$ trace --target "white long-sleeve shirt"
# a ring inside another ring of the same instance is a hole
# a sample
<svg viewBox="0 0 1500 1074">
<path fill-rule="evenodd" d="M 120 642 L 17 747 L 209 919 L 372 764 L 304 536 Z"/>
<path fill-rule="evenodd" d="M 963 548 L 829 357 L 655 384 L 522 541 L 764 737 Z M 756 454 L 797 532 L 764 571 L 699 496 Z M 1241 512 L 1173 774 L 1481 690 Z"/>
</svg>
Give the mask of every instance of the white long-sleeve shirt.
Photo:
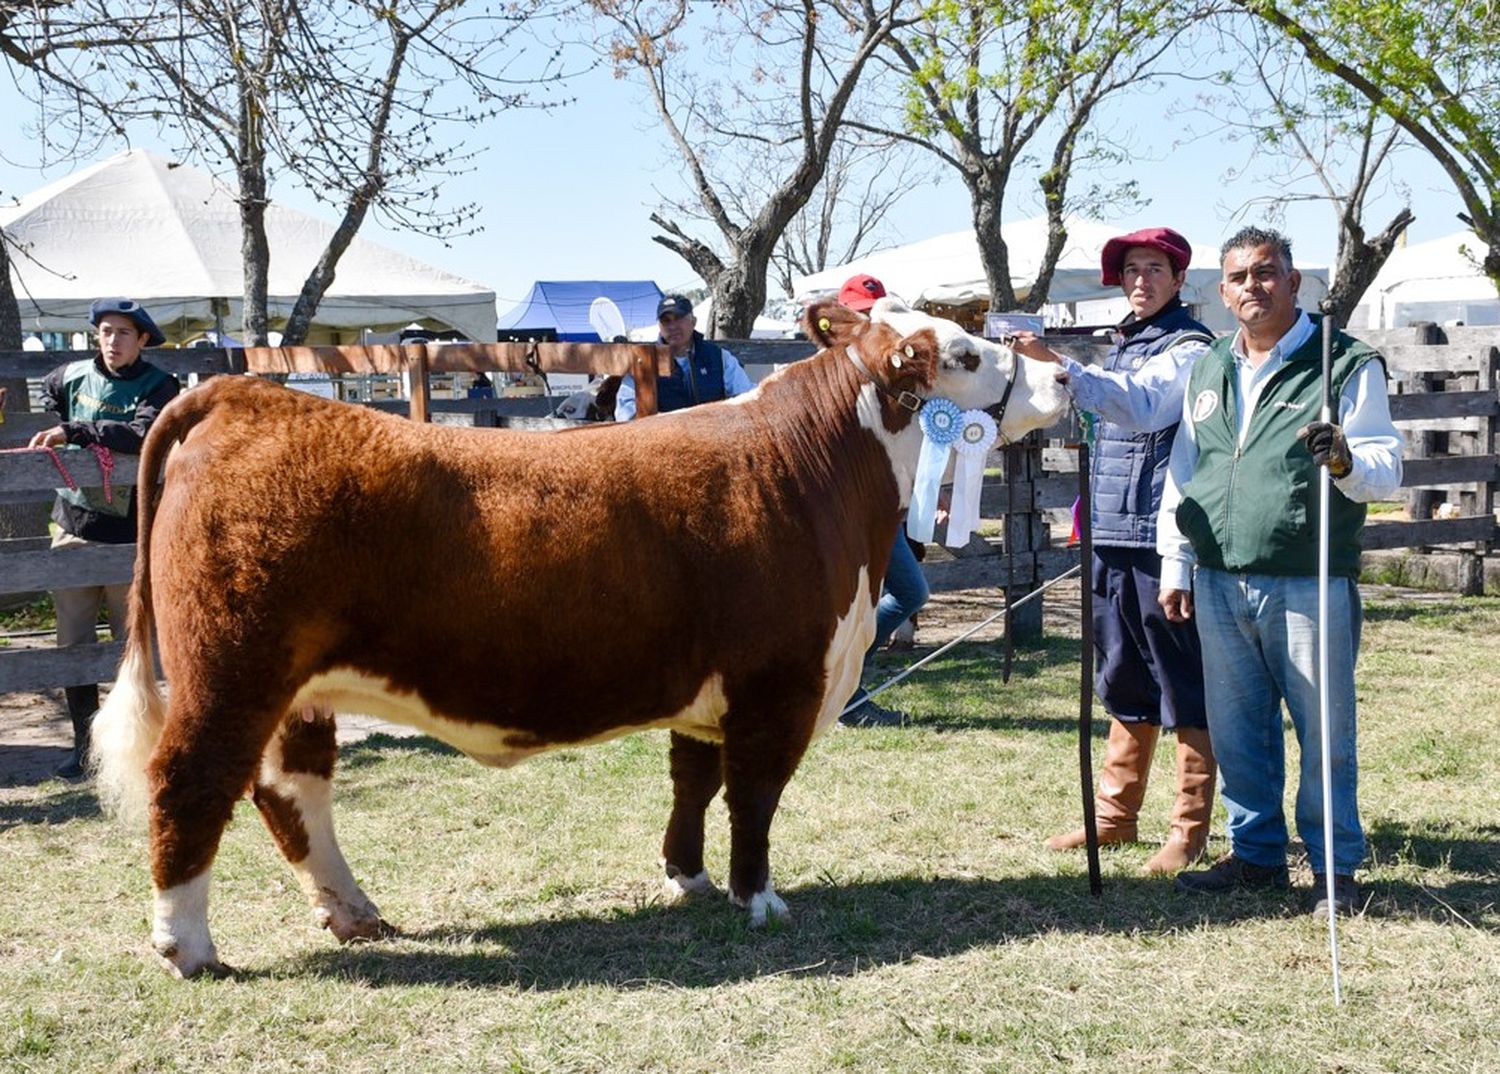
<svg viewBox="0 0 1500 1074">
<path fill-rule="evenodd" d="M 1346 383 L 1338 403 L 1337 423 L 1342 427 L 1353 458 L 1351 471 L 1333 484 L 1353 502 L 1371 502 L 1389 497 L 1401 485 L 1403 438 L 1391 420 L 1383 369 L 1372 361 L 1362 366 Z M 1192 567 L 1197 560 L 1190 542 L 1181 534 L 1175 519 L 1183 488 L 1197 467 L 1198 451 L 1190 401 L 1184 397 L 1181 424 L 1173 443 L 1157 526 L 1157 550 L 1163 559 L 1160 590 L 1190 590 Z M 1317 330 L 1305 311 L 1300 311 L 1297 320 L 1258 367 L 1252 367 L 1247 360 L 1240 331 L 1230 345 L 1236 368 L 1235 389 L 1239 439 L 1242 444 L 1266 380 Z"/>
<path fill-rule="evenodd" d="M 727 349 L 721 347 L 724 373 L 725 398 L 730 398 L 749 391 L 754 387 L 754 383 L 734 355 Z M 635 383 L 632 376 L 628 375 L 622 378 L 615 401 L 614 420 L 620 422 L 632 420 L 636 414 L 636 392 Z M 686 376 L 690 356 L 676 356 L 675 360 Z"/>
<path fill-rule="evenodd" d="M 1209 348 L 1202 339 L 1189 339 L 1149 358 L 1134 372 L 1110 371 L 1084 365 L 1065 355 L 1060 356 L 1060 366 L 1069 375 L 1065 387 L 1079 408 L 1097 414 L 1105 420 L 1135 432 L 1153 432 L 1167 428 L 1181 419 L 1188 374 L 1194 361 Z"/>
</svg>

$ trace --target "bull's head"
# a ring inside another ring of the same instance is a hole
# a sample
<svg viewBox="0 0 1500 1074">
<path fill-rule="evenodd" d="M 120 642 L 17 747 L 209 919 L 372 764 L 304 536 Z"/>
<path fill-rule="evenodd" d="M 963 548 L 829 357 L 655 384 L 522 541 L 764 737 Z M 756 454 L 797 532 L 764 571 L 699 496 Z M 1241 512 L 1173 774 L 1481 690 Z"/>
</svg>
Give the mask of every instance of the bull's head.
<svg viewBox="0 0 1500 1074">
<path fill-rule="evenodd" d="M 1005 345 L 967 333 L 955 322 L 910 309 L 898 298 L 888 296 L 877 301 L 869 314 L 873 322 L 890 326 L 904 337 L 930 330 L 938 343 L 935 374 L 922 395 L 949 398 L 963 408 L 987 409 L 996 417 L 1003 439 L 1014 440 L 1057 419 L 1069 405 L 1069 396 L 1056 380 L 1052 366 L 1022 357 Z"/>
</svg>

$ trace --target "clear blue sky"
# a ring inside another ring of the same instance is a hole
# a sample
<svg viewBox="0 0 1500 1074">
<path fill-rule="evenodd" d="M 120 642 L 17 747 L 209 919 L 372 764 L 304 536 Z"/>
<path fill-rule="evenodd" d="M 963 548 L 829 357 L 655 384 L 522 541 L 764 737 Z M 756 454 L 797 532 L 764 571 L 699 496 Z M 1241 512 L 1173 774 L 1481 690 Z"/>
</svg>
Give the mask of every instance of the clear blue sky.
<svg viewBox="0 0 1500 1074">
<path fill-rule="evenodd" d="M 473 131 L 472 146 L 487 146 L 473 173 L 451 180 L 445 193 L 455 202 L 479 201 L 484 232 L 446 246 L 435 240 L 366 226 L 361 235 L 494 288 L 502 311 L 524 296 L 534 279 L 654 279 L 664 290 L 701 284 L 684 262 L 652 240 L 649 215 L 659 202 L 656 190 L 678 191 L 681 169 L 668 150 L 652 110 L 635 84 L 599 72 L 579 80 L 573 89 L 577 104 L 548 112 L 512 111 Z M 1225 183 L 1225 168 L 1242 161 L 1242 151 L 1214 142 L 1197 142 L 1179 149 L 1165 143 L 1150 148 L 1151 161 L 1121 170 L 1119 179 L 1136 178 L 1152 203 L 1146 210 L 1108 220 L 1124 229 L 1166 223 L 1200 243 L 1214 245 L 1242 223 L 1258 222 L 1258 216 L 1230 219 L 1233 212 L 1258 191 L 1246 181 Z M 894 215 L 886 246 L 970 226 L 967 192 L 955 178 L 912 193 Z M 1416 151 L 1402 157 L 1398 174 L 1410 187 L 1417 220 L 1408 238 L 1414 242 L 1457 231 L 1458 202 L 1442 174 Z M 64 176 L 81 164 L 39 170 L 22 166 L 37 159 L 30 141 L 17 127 L 31 115 L 12 87 L 0 84 L 0 106 L 12 118 L 0 140 L 0 195 L 9 198 Z M 1332 211 L 1321 203 L 1292 208 L 1285 224 L 1303 265 L 1327 265 L 1337 244 Z M 1151 118 L 1163 115 L 1170 101 L 1148 97 L 1120 106 L 1110 122 L 1145 128 L 1148 136 L 1172 125 Z M 308 197 L 289 187 L 272 195 L 298 209 L 329 216 Z M 1382 225 L 1400 204 L 1391 197 L 1376 203 L 1369 221 Z M 1008 218 L 1035 215 L 1036 203 L 1013 198 Z M 147 138 L 134 143 L 169 156 L 169 149 Z"/>
</svg>

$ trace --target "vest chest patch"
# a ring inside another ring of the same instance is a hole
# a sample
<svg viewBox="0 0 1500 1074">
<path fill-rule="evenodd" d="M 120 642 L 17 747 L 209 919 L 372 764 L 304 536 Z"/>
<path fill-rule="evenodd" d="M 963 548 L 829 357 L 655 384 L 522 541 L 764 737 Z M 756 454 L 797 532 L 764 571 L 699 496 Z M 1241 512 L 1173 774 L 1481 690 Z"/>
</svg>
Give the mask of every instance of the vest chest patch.
<svg viewBox="0 0 1500 1074">
<path fill-rule="evenodd" d="M 1219 404 L 1219 396 L 1217 392 L 1211 389 L 1205 389 L 1195 397 L 1192 410 L 1192 418 L 1195 424 L 1204 421 L 1215 413 Z"/>
</svg>

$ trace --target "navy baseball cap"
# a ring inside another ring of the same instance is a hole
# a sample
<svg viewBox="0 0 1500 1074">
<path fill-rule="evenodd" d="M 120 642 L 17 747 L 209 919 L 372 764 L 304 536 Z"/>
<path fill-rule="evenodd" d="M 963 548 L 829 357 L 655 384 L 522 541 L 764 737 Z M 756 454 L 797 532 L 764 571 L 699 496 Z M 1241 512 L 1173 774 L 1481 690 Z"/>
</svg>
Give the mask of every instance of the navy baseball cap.
<svg viewBox="0 0 1500 1074">
<path fill-rule="evenodd" d="M 669 314 L 678 317 L 693 316 L 693 308 L 691 303 L 685 296 L 678 294 L 669 294 L 662 297 L 658 306 L 656 315 L 658 320 Z"/>
<path fill-rule="evenodd" d="M 102 298 L 94 301 L 90 308 L 90 323 L 96 327 L 105 314 L 119 314 L 128 317 L 146 337 L 146 346 L 160 346 L 166 342 L 166 338 L 144 307 L 133 300 L 122 298 Z"/>
</svg>

